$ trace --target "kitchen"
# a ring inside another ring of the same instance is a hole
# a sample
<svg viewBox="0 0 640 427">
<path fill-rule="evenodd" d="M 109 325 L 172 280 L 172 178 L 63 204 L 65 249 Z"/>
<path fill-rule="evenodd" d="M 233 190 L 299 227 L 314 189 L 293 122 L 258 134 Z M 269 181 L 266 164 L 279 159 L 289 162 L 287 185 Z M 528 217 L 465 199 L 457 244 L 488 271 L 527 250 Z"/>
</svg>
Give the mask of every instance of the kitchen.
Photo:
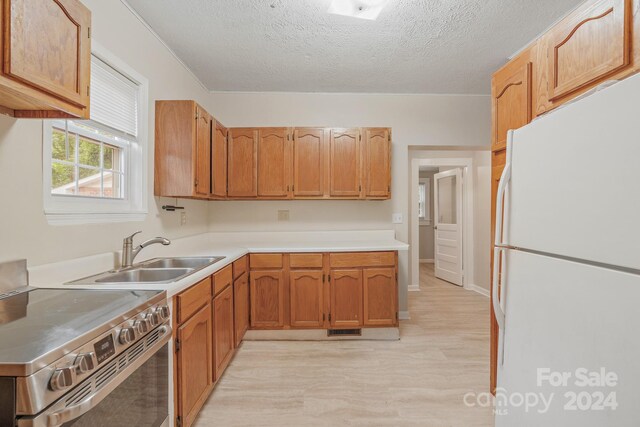
<svg viewBox="0 0 640 427">
<path fill-rule="evenodd" d="M 415 80 L 400 67 L 393 83 L 383 78 L 387 59 L 354 54 L 370 42 L 336 28 L 336 36 L 353 38 L 355 45 L 333 44 L 345 54 L 342 67 L 329 58 L 325 75 L 301 73 L 303 63 L 266 70 L 250 66 L 241 47 L 224 56 L 197 53 L 242 43 L 256 55 L 282 45 L 290 48 L 270 63 L 291 64 L 289 55 L 317 65 L 329 53 L 321 29 L 330 23 L 370 33 L 379 24 L 391 28 L 416 12 L 392 1 L 382 7 L 364 2 L 366 19 L 357 19 L 358 9 L 330 11 L 330 1 L 307 1 L 301 9 L 290 1 L 252 2 L 234 8 L 233 2 L 194 2 L 183 9 L 175 2 L 71 0 L 60 1 L 3 0 L 2 23 L 4 67 L 0 77 L 0 172 L 3 176 L 0 261 L 28 260 L 28 282 L 21 262 L 8 264 L 3 272 L 12 282 L 0 284 L 3 293 L 28 284 L 37 289 L 3 298 L 9 319 L 46 311 L 47 302 L 78 317 L 58 320 L 75 329 L 74 341 L 63 333 L 44 354 L 29 354 L 18 368 L 10 326 L 0 329 L 5 380 L 32 391 L 33 402 L 0 406 L 1 425 L 61 425 L 76 417 L 91 426 L 106 393 L 80 396 L 66 406 L 62 399 L 94 379 L 94 375 L 144 343 L 150 362 L 146 389 L 164 389 L 152 403 L 158 419 L 105 421 L 106 425 L 190 425 L 211 419 L 197 416 L 221 407 L 215 400 L 240 383 L 231 383 L 253 345 L 288 345 L 289 355 L 308 345 L 317 352 L 369 345 L 384 352 L 410 340 L 423 312 L 415 304 L 431 290 L 409 292 L 417 279 L 409 252 L 411 211 L 409 167 L 413 149 L 478 149 L 490 162 L 477 194 L 491 201 L 492 222 L 504 223 L 496 208 L 503 190 L 519 206 L 517 164 L 523 156 L 545 162 L 517 131 L 535 118 L 531 131 L 602 96 L 634 90 L 632 76 L 639 68 L 637 1 L 569 1 L 507 7 L 522 31 L 506 25 L 500 40 L 487 36 L 479 41 L 499 53 L 475 52 L 479 72 L 466 74 L 460 55 L 448 52 L 455 76 L 436 62 L 413 58 L 413 68 L 430 66 L 430 79 Z M 462 382 L 460 388 L 491 392 L 517 378 L 501 363 L 520 336 L 506 331 L 500 312 L 515 320 L 495 274 L 494 316 L 489 317 L 491 300 L 466 288 L 456 290 L 482 308 L 477 321 L 486 322 L 474 374 L 482 378 L 477 387 Z M 506 237 L 492 250 L 492 223 L 474 223 L 474 261 L 464 275 L 489 295 L 489 268 L 505 269 L 500 260 L 513 245 Z M 446 23 L 459 18 L 479 32 L 500 6 L 463 2 L 456 6 L 420 4 L 426 14 L 442 14 L 444 26 L 432 29 L 458 39 L 460 27 Z M 636 271 L 635 260 L 568 250 L 553 248 L 559 255 Z M 452 411 L 428 421 L 387 414 L 380 422 L 386 425 L 465 425 Z M 628 254 L 638 248 L 626 210 L 615 210 L 629 234 L 598 237 L 601 248 L 614 241 Z M 114 390 L 125 391 L 126 378 L 146 357 L 132 360 L 111 383 Z M 620 387 L 620 407 L 608 425 L 624 425 L 634 410 L 625 405 Z M 281 28 L 310 17 L 309 32 L 301 25 L 293 43 Z M 569 101 L 610 80 L 623 81 L 556 111 Z M 494 416 L 497 425 L 537 425 L 535 420 Z M 357 62 L 366 58 L 372 78 L 361 82 Z M 375 411 L 359 415 L 354 405 L 353 422 L 374 423 Z M 86 293 L 113 298 L 95 306 L 80 296 Z M 307 37 L 323 46 L 308 45 L 309 57 L 294 44 Z M 399 42 L 385 32 L 378 35 L 386 48 L 397 48 Z M 24 400 L 25 391 L 12 391 L 3 383 L 0 394 Z M 603 425 L 594 411 L 578 425 Z M 267 422 L 293 424 L 278 410 Z M 55 324 L 34 320 L 47 337 Z M 234 24 L 240 20 L 245 35 L 233 40 Z M 228 425 L 248 425 L 252 423 L 226 415 Z M 55 288 L 74 293 L 69 305 Z M 606 201 L 614 206 L 622 202 L 616 192 Z M 504 226 L 517 227 L 518 210 Z M 407 372 L 392 364 L 387 375 Z M 502 170 L 510 162 L 512 185 Z M 609 179 L 628 179 L 632 176 L 609 173 Z M 297 421 L 322 424 L 318 419 L 301 417 Z M 425 44 L 442 56 L 442 45 Z M 610 370 L 632 375 L 616 363 Z M 261 44 L 265 34 L 280 41 Z M 559 51 L 557 65 L 546 54 Z M 512 150 L 506 136 L 514 128 Z M 494 425 L 491 415 L 478 425 Z M 592 38 L 582 31 L 604 31 Z M 25 334 L 25 346 L 37 344 Z M 534 224 L 542 213 L 524 220 Z M 278 375 L 266 365 L 264 375 Z M 454 397 L 462 405 L 464 392 Z M 70 73 L 63 79 L 54 70 Z M 410 411 L 422 405 L 415 399 Z M 575 226 L 591 227 L 586 220 Z M 493 321 L 490 346 L 489 319 Z"/>
</svg>

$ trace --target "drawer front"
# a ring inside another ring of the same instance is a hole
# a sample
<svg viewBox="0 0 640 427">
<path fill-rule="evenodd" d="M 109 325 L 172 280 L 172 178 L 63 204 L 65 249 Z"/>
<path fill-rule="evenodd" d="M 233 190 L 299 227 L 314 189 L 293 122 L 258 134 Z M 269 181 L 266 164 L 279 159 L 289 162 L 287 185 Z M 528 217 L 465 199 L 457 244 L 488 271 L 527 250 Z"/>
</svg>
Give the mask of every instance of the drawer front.
<svg viewBox="0 0 640 427">
<path fill-rule="evenodd" d="M 290 254 L 290 268 L 322 268 L 323 264 L 323 255 L 320 253 L 308 253 L 306 254 Z"/>
<path fill-rule="evenodd" d="M 214 282 L 214 295 L 218 294 L 228 286 L 232 285 L 233 277 L 233 270 L 231 265 L 228 265 L 221 270 L 214 274 L 213 278 Z"/>
<path fill-rule="evenodd" d="M 239 259 L 233 262 L 233 278 L 234 280 L 241 276 L 242 274 L 246 272 L 247 268 L 247 256 L 244 256 Z"/>
<path fill-rule="evenodd" d="M 194 314 L 203 306 L 209 302 L 211 298 L 211 278 L 208 277 L 185 291 L 181 293 L 177 296 L 177 321 L 180 325 Z"/>
<path fill-rule="evenodd" d="M 356 253 L 334 253 L 330 254 L 330 268 L 356 267 L 395 266 L 395 252 L 358 252 Z"/>
<path fill-rule="evenodd" d="M 283 264 L 283 254 L 250 254 L 250 265 L 251 269 L 271 269 L 269 268 L 277 269 L 282 268 Z"/>
</svg>

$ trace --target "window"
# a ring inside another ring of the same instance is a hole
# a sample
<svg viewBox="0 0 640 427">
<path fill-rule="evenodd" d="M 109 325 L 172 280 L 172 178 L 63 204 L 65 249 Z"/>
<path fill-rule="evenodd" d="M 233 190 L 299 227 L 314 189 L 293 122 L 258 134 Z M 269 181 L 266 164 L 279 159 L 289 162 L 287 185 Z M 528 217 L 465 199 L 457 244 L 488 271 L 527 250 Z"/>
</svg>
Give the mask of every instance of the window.
<svg viewBox="0 0 640 427">
<path fill-rule="evenodd" d="M 419 220 L 421 225 L 430 225 L 430 178 L 420 178 L 419 180 L 418 193 L 419 191 L 418 200 L 418 207 L 419 211 L 418 214 Z"/>
<path fill-rule="evenodd" d="M 147 207 L 146 170 L 147 89 L 149 84 L 144 78 L 94 43 L 92 55 L 90 120 L 49 120 L 44 122 L 43 165 L 45 214 L 51 224 L 69 224 L 144 220 Z"/>
</svg>

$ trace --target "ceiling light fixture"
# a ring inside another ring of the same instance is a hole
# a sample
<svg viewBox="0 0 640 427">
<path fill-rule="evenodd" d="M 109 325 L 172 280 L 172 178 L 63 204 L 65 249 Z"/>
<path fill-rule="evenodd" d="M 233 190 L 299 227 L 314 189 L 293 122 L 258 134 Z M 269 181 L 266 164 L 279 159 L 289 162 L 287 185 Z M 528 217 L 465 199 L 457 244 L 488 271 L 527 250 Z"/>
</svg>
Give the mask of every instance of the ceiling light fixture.
<svg viewBox="0 0 640 427">
<path fill-rule="evenodd" d="M 332 0 L 328 13 L 370 20 L 375 20 L 390 0 Z"/>
</svg>

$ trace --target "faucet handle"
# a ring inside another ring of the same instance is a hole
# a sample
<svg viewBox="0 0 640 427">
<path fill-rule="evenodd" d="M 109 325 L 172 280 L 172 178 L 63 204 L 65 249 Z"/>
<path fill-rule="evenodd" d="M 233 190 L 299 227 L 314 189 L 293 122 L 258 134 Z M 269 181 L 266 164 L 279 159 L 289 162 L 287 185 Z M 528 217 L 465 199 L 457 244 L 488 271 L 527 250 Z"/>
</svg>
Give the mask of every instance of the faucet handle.
<svg viewBox="0 0 640 427">
<path fill-rule="evenodd" d="M 134 236 L 138 234 L 142 233 L 141 229 L 140 231 L 137 231 L 132 234 L 124 239 L 124 241 L 128 243 L 132 243 L 133 241 Z"/>
</svg>

